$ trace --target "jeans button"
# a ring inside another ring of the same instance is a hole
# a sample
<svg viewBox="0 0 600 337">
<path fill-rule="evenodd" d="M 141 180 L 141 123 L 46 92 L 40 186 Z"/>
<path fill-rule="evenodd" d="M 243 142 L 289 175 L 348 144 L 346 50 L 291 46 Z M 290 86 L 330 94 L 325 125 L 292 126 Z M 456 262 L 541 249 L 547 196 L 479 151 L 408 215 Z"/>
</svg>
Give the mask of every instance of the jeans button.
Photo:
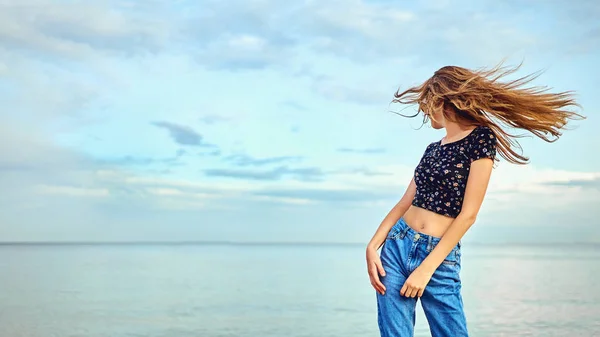
<svg viewBox="0 0 600 337">
<path fill-rule="evenodd" d="M 420 234 L 416 233 L 418 234 L 415 234 L 414 239 L 415 241 L 419 239 L 420 238 Z"/>
</svg>

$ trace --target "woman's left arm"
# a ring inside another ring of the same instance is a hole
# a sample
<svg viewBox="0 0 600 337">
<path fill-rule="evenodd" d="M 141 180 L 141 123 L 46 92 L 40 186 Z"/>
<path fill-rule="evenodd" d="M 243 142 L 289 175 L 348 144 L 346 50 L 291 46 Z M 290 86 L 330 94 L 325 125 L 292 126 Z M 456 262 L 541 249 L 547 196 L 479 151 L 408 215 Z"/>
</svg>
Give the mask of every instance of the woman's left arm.
<svg viewBox="0 0 600 337">
<path fill-rule="evenodd" d="M 474 223 L 485 196 L 493 167 L 494 161 L 488 157 L 472 162 L 464 196 L 462 208 L 459 214 L 453 221 L 436 246 L 427 257 L 413 273 L 409 276 L 401 290 L 401 295 L 409 297 L 421 296 L 427 284 L 435 271 Z"/>
</svg>

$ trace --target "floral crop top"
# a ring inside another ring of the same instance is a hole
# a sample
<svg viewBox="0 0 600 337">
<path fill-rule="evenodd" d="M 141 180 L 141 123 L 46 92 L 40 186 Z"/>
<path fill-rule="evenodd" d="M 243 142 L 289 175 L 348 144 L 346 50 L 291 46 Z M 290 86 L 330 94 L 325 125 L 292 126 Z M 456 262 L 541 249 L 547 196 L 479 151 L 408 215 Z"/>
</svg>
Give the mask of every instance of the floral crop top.
<svg viewBox="0 0 600 337">
<path fill-rule="evenodd" d="M 442 145 L 441 141 L 433 142 L 427 147 L 414 173 L 414 178 L 416 186 L 416 193 L 411 205 L 429 210 L 442 215 L 454 218 L 460 213 L 472 161 L 484 158 L 495 159 L 497 139 L 490 128 L 483 126 L 478 126 L 468 135 L 460 140 Z"/>
</svg>

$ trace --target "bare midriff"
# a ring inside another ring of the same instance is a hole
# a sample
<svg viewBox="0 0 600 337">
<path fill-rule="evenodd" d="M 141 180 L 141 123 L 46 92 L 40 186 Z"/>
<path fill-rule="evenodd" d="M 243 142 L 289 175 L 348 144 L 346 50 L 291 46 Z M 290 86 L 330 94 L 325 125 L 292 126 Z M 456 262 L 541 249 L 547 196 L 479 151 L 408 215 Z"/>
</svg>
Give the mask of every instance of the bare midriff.
<svg viewBox="0 0 600 337">
<path fill-rule="evenodd" d="M 418 207 L 411 205 L 408 210 L 404 213 L 403 217 L 408 226 L 420 233 L 436 237 L 441 238 L 452 223 L 454 218 L 438 214 L 434 212 Z"/>
</svg>

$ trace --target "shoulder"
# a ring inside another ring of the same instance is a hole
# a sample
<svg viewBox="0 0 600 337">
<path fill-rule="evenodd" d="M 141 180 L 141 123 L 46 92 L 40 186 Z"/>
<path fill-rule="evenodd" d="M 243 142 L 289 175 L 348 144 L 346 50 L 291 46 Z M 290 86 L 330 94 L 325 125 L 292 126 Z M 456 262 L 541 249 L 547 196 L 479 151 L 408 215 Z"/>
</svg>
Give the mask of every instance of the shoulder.
<svg viewBox="0 0 600 337">
<path fill-rule="evenodd" d="M 495 134 L 492 129 L 486 126 L 479 126 L 473 131 L 472 136 L 470 140 L 469 155 L 472 161 L 482 158 L 489 158 L 494 159 L 496 155 L 497 139 Z"/>
<path fill-rule="evenodd" d="M 486 135 L 486 136 L 495 135 L 492 129 L 488 126 L 478 126 L 474 131 L 475 135 L 479 136 Z"/>
<path fill-rule="evenodd" d="M 428 144 L 424 151 L 424 154 L 428 154 L 429 152 L 433 151 L 436 146 L 439 145 L 439 141 L 435 141 Z"/>
<path fill-rule="evenodd" d="M 427 157 L 433 155 L 433 151 L 435 150 L 435 145 L 436 147 L 437 142 L 430 142 L 425 148 L 421 156 L 421 159 L 419 160 L 423 161 L 425 157 Z"/>
<path fill-rule="evenodd" d="M 433 141 L 435 142 L 431 142 L 427 145 L 426 150 L 428 150 L 432 149 L 437 145 L 438 145 L 440 141 Z"/>
<path fill-rule="evenodd" d="M 484 145 L 493 145 L 495 146 L 497 142 L 496 136 L 494 132 L 490 127 L 486 126 L 480 126 L 475 129 L 473 133 L 473 137 L 476 141 L 477 144 Z"/>
</svg>

